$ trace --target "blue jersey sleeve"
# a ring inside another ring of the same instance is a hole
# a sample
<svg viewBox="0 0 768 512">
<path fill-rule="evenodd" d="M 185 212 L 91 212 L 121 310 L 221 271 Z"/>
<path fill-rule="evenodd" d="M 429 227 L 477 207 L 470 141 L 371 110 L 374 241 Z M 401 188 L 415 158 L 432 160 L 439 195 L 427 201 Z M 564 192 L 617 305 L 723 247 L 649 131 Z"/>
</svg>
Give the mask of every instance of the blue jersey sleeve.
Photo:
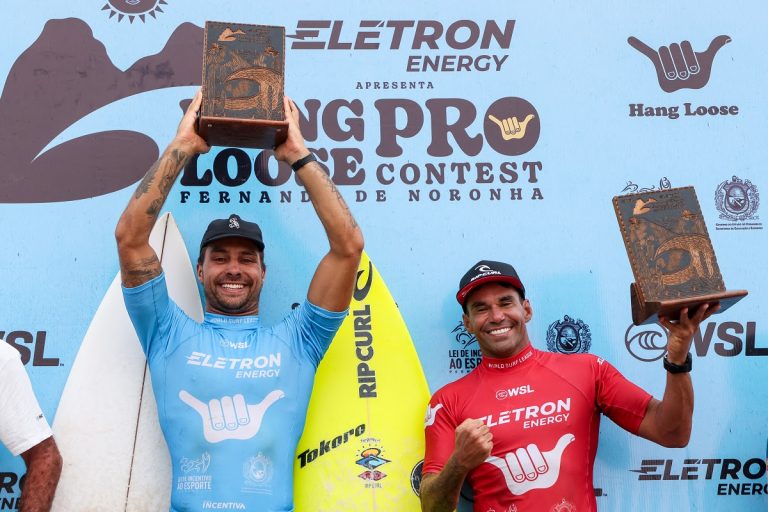
<svg viewBox="0 0 768 512">
<path fill-rule="evenodd" d="M 132 288 L 122 287 L 124 300 L 128 313 L 146 356 L 150 356 L 164 348 L 163 340 L 167 340 L 172 320 L 172 314 L 173 304 L 168 294 L 164 272 L 142 285 Z"/>
<path fill-rule="evenodd" d="M 348 313 L 348 310 L 338 312 L 328 311 L 313 304 L 308 301 L 305 302 L 295 309 L 275 328 L 276 334 L 281 330 L 285 330 L 286 337 L 292 340 L 296 344 L 293 348 L 297 353 L 304 354 L 316 367 L 326 352 L 332 340 Z"/>
</svg>

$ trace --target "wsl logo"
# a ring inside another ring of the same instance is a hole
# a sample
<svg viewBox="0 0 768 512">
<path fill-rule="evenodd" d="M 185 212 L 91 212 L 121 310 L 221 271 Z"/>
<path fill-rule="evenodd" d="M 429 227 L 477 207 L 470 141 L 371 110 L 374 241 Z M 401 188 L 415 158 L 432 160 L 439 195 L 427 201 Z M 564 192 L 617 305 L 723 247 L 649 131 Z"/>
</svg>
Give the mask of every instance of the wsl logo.
<svg viewBox="0 0 768 512">
<path fill-rule="evenodd" d="M 742 354 L 747 357 L 768 356 L 768 347 L 758 345 L 756 322 L 750 321 L 743 323 L 732 321 L 702 323 L 698 330 L 694 333 L 691 348 L 691 352 L 698 357 L 706 357 L 713 355 L 724 357 L 734 357 Z M 625 335 L 625 345 L 629 353 L 638 360 L 646 362 L 657 361 L 665 355 L 667 350 L 668 334 L 666 330 L 658 324 L 636 326 L 630 323 Z"/>
<path fill-rule="evenodd" d="M 666 354 L 667 340 L 667 331 L 660 325 L 656 323 L 652 324 L 637 326 L 631 323 L 625 334 L 625 345 L 628 351 L 632 356 L 641 361 L 648 362 L 659 360 Z"/>
<path fill-rule="evenodd" d="M 588 325 L 579 319 L 573 319 L 569 316 L 565 315 L 563 320 L 554 322 L 549 327 L 547 333 L 547 347 L 550 352 L 557 352 L 565 354 L 588 353 L 591 346 L 591 333 Z"/>
<path fill-rule="evenodd" d="M 717 223 L 717 229 L 762 229 L 762 223 L 746 222 L 758 220 L 757 212 L 759 205 L 759 194 L 756 186 L 749 180 L 743 180 L 734 175 L 731 180 L 726 180 L 719 184 L 715 192 L 715 205 L 720 214 L 718 218 L 733 223 L 744 223 L 740 225 Z"/>
<path fill-rule="evenodd" d="M 109 12 L 109 18 L 117 17 L 117 21 L 120 22 L 126 17 L 131 24 L 137 17 L 143 23 L 146 19 L 147 14 L 156 19 L 156 13 L 164 13 L 160 5 L 167 5 L 166 0 L 109 0 L 101 9 Z"/>
<path fill-rule="evenodd" d="M 495 396 L 497 400 L 504 400 L 522 395 L 533 393 L 534 391 L 529 384 L 528 385 L 524 385 L 513 388 L 501 389 L 496 391 Z"/>
</svg>

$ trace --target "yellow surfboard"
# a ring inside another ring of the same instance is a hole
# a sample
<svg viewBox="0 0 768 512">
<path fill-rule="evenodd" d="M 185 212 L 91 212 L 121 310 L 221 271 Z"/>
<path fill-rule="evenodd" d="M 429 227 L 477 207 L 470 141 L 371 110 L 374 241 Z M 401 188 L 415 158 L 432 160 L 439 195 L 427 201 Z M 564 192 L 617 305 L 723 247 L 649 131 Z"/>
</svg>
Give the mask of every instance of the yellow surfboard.
<svg viewBox="0 0 768 512">
<path fill-rule="evenodd" d="M 415 512 L 421 510 L 417 493 L 424 450 L 424 415 L 430 397 L 425 377 L 408 331 L 394 300 L 381 277 L 367 255 L 362 255 L 349 315 L 345 320 L 318 368 L 303 435 L 298 446 L 295 462 L 295 507 L 298 512 L 380 511 Z"/>
</svg>

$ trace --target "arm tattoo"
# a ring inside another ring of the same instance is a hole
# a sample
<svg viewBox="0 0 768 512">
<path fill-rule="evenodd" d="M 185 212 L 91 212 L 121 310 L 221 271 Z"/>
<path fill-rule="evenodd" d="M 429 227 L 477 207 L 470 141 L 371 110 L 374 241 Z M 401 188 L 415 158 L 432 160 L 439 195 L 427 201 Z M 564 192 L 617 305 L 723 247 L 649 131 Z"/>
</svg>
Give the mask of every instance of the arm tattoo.
<svg viewBox="0 0 768 512">
<path fill-rule="evenodd" d="M 184 152 L 177 149 L 173 149 L 171 153 L 175 160 L 176 165 L 180 168 L 186 164 L 190 157 L 190 155 Z"/>
<path fill-rule="evenodd" d="M 338 201 L 342 207 L 352 228 L 357 228 L 358 225 L 343 197 L 338 189 L 333 182 L 329 175 L 322 171 L 320 172 L 328 186 L 335 195 Z"/>
<path fill-rule="evenodd" d="M 157 217 L 164 203 L 164 198 L 157 198 L 150 204 L 145 213 L 151 217 Z"/>
<path fill-rule="evenodd" d="M 154 163 L 150 168 L 143 178 L 136 190 L 134 196 L 135 199 L 139 199 L 140 197 L 148 192 L 155 175 L 159 167 L 160 162 L 162 158 Z"/>
<path fill-rule="evenodd" d="M 150 257 L 145 258 L 138 261 L 121 263 L 121 277 L 123 285 L 130 288 L 138 286 L 160 275 L 162 268 L 159 260 L 155 254 Z"/>
<path fill-rule="evenodd" d="M 177 149 L 173 149 L 169 154 L 161 156 L 151 167 L 146 174 L 137 188 L 134 196 L 137 200 L 143 195 L 148 193 L 156 175 L 162 164 L 167 160 L 170 165 L 163 166 L 159 189 L 162 194 L 166 195 L 175 181 L 176 177 L 178 171 L 185 166 L 191 155 Z"/>
</svg>

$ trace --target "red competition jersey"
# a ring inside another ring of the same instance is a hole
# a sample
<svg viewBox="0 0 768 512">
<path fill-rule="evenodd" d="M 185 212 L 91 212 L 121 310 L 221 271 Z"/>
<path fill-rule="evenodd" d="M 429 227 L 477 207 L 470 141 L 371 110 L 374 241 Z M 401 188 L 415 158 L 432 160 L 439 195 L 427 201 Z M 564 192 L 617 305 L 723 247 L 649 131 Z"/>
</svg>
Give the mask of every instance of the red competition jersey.
<svg viewBox="0 0 768 512">
<path fill-rule="evenodd" d="M 466 418 L 483 419 L 493 435 L 493 449 L 490 457 L 469 473 L 468 479 L 474 492 L 474 512 L 519 512 L 591 512 L 597 510 L 593 486 L 593 465 L 597 450 L 600 412 L 625 429 L 636 434 L 652 397 L 623 376 L 605 360 L 590 354 L 566 355 L 539 351 L 530 346 L 516 356 L 506 359 L 483 359 L 480 366 L 464 377 L 441 388 L 431 399 L 426 421 L 426 452 L 423 473 L 439 473 L 454 450 L 454 431 Z"/>
</svg>

